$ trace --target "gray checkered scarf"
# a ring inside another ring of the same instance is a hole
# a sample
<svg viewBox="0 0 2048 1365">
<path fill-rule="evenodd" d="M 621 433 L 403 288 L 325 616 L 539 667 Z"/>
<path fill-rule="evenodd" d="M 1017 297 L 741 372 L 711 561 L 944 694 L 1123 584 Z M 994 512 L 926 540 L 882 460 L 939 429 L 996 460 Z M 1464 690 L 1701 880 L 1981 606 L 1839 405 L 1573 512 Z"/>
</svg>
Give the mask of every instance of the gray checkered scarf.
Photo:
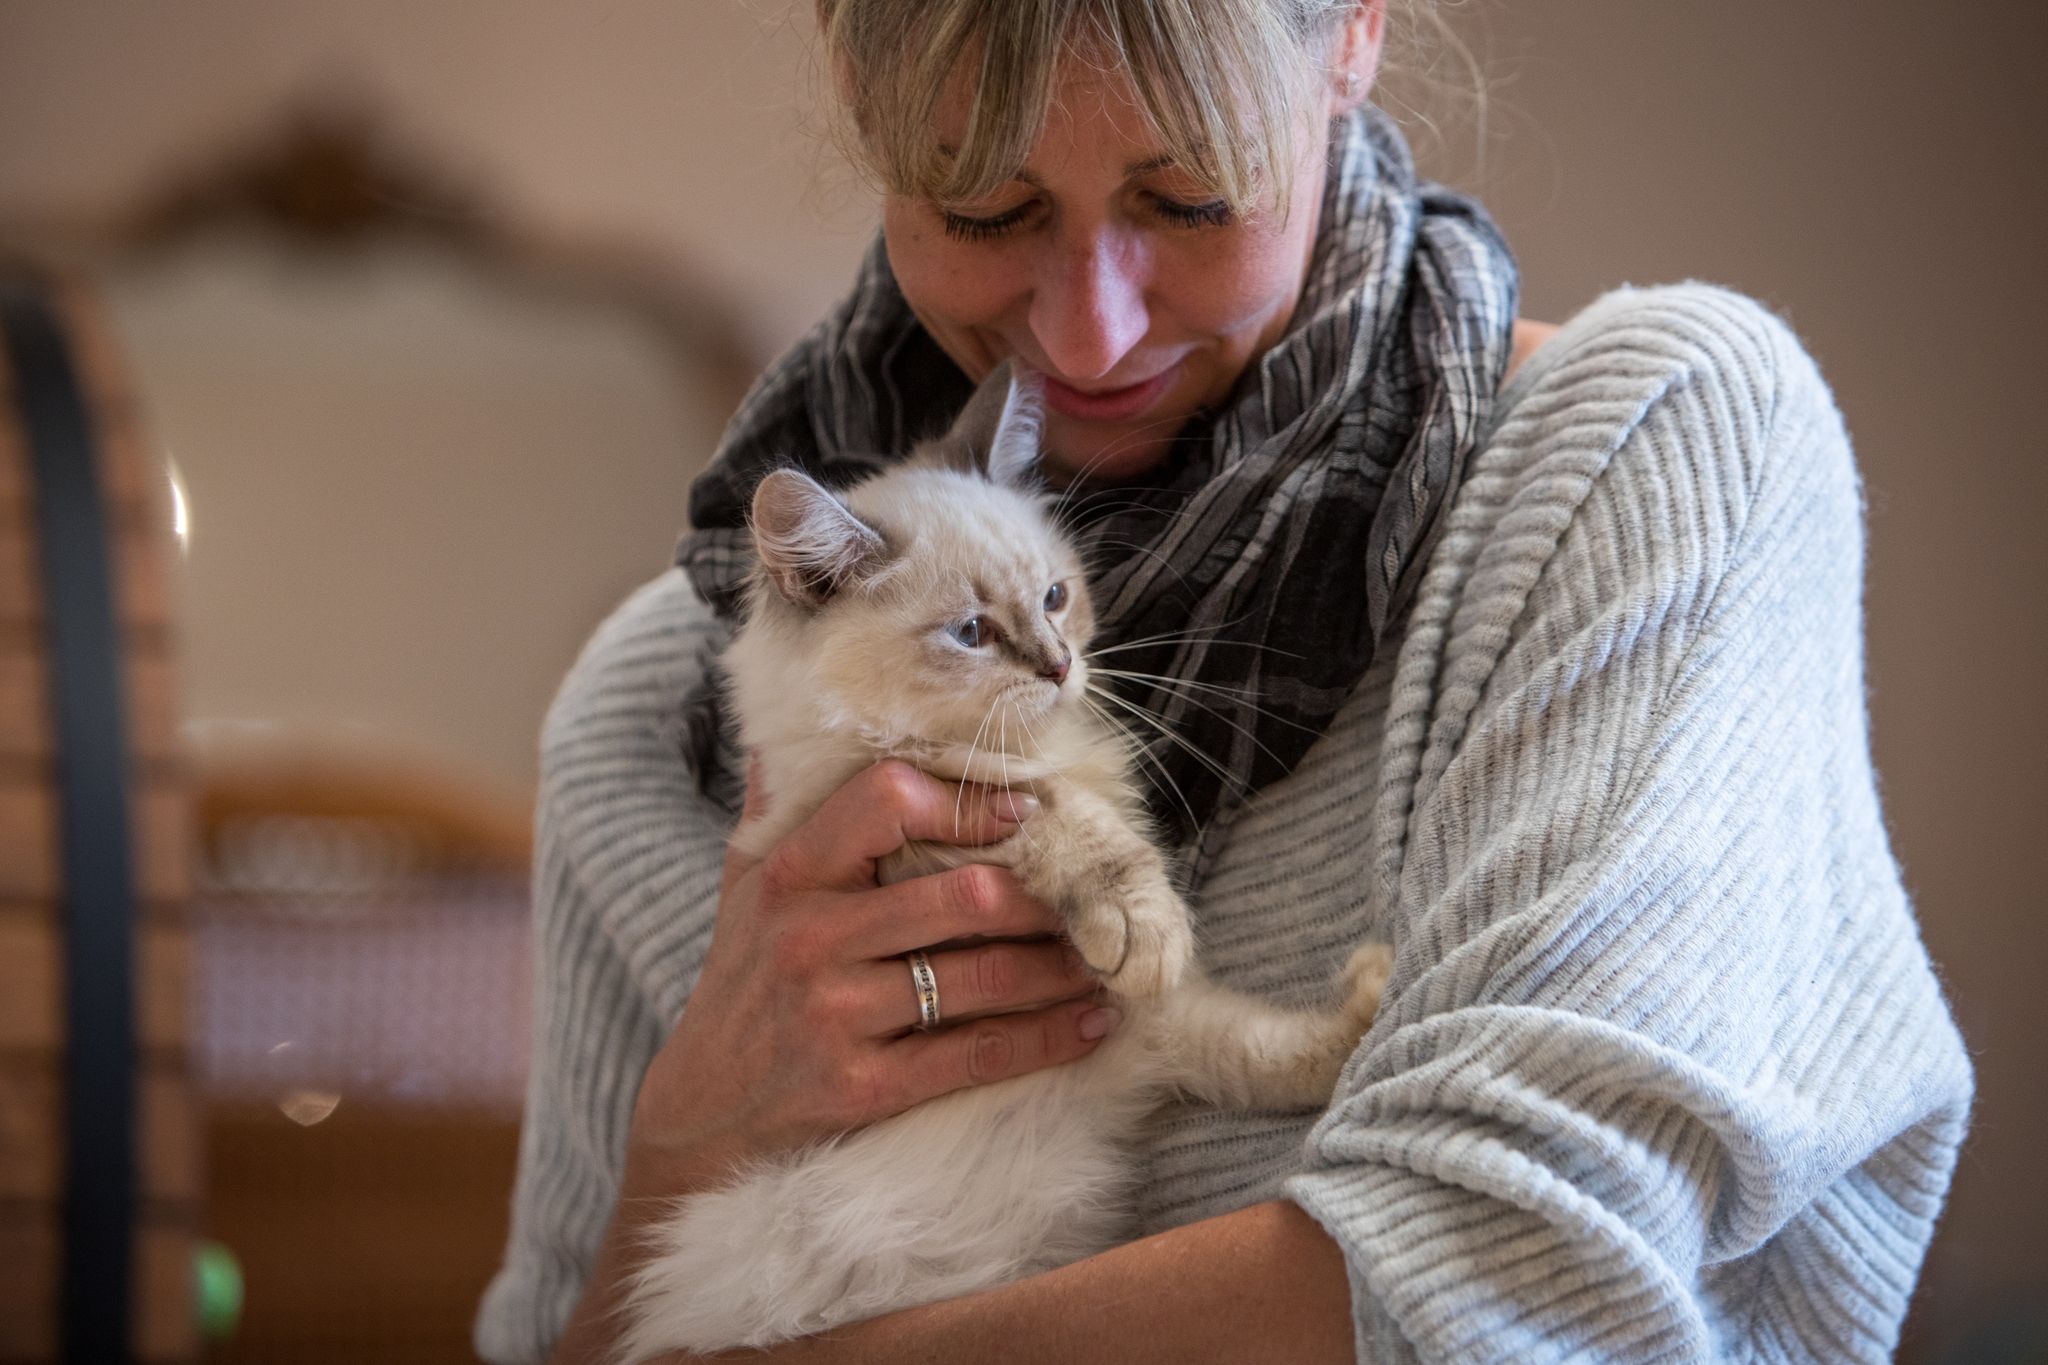
<svg viewBox="0 0 2048 1365">
<path fill-rule="evenodd" d="M 1064 515 L 1088 563 L 1107 667 L 1176 681 L 1117 680 L 1119 697 L 1157 717 L 1175 738 L 1158 737 L 1148 763 L 1153 813 L 1185 848 L 1252 792 L 1290 771 L 1327 725 L 1399 621 L 1438 536 L 1509 359 L 1519 277 L 1507 243 L 1478 202 L 1418 177 L 1401 132 L 1384 112 L 1367 107 L 1334 124 L 1324 202 L 1303 295 L 1288 331 L 1248 369 L 1221 410 L 1200 412 L 1176 439 L 1170 458 L 1147 479 L 1069 498 Z M 720 615 L 734 616 L 752 557 L 745 521 L 754 484 L 770 468 L 794 461 L 829 485 L 847 487 L 948 426 L 973 387 L 908 310 L 877 241 L 850 294 L 754 386 L 690 497 L 691 525 L 676 558 Z M 730 800 L 731 750 L 714 685 L 686 699 L 687 730 L 701 782 Z"/>
</svg>

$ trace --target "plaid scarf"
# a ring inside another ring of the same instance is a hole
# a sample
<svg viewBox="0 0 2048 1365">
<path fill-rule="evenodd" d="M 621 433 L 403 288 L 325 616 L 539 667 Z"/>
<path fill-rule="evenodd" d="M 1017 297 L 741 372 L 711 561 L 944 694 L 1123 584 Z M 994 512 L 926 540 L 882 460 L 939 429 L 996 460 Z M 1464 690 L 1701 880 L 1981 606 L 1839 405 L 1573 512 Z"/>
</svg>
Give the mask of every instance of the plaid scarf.
<svg viewBox="0 0 2048 1365">
<path fill-rule="evenodd" d="M 1249 367 L 1220 411 L 1198 413 L 1150 478 L 1069 498 L 1064 514 L 1090 568 L 1105 667 L 1161 679 L 1115 678 L 1115 713 L 1151 742 L 1147 768 L 1152 813 L 1185 849 L 1246 797 L 1289 771 L 1325 729 L 1399 619 L 1426 564 L 1509 361 L 1519 275 L 1506 241 L 1477 201 L 1418 178 L 1403 136 L 1387 114 L 1367 106 L 1333 124 L 1322 213 L 1303 294 L 1288 332 Z M 770 468 L 794 461 L 831 487 L 852 485 L 949 425 L 973 386 L 911 315 L 876 241 L 849 296 L 754 386 L 690 497 L 691 524 L 676 557 L 718 614 L 734 617 L 753 557 L 745 522 L 755 482 Z M 687 724 L 700 781 L 730 801 L 731 752 L 713 683 L 686 699 Z M 1151 735 L 1124 707 L 1150 712 L 1173 737 Z"/>
</svg>

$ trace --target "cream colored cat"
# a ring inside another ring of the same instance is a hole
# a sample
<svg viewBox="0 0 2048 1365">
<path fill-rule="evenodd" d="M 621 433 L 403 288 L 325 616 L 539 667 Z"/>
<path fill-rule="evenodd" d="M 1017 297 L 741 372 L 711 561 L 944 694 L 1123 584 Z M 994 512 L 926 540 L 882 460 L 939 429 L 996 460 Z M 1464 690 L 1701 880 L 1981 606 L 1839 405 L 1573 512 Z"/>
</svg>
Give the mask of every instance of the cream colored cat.
<svg viewBox="0 0 2048 1365">
<path fill-rule="evenodd" d="M 1205 982 L 1195 967 L 1191 917 L 1151 836 L 1125 743 L 1084 703 L 1093 612 L 1079 561 L 1024 482 L 1038 455 L 1039 391 L 1001 370 L 978 392 L 951 433 L 838 497 L 795 470 L 769 474 L 751 509 L 759 563 L 744 625 L 724 659 L 744 743 L 758 752 L 768 805 L 733 841 L 759 856 L 802 823 L 847 779 L 882 757 L 901 757 L 936 775 L 1033 791 L 1042 809 L 997 846 L 908 845 L 882 864 L 888 882 L 974 861 L 1001 863 L 1063 917 L 1069 938 L 1114 994 L 1124 1022 L 1086 1059 L 934 1099 L 888 1120 L 738 1173 L 724 1189 L 687 1197 L 659 1227 L 629 1297 L 625 1360 L 669 1350 L 758 1346 L 1045 1271 L 1108 1248 L 1128 1234 L 1129 1148 L 1148 1112 L 1173 1092 L 1233 1108 L 1320 1108 L 1377 1007 L 1390 957 L 1383 944 L 1359 948 L 1343 971 L 1341 1004 L 1324 1011 L 1285 1011 Z"/>
</svg>

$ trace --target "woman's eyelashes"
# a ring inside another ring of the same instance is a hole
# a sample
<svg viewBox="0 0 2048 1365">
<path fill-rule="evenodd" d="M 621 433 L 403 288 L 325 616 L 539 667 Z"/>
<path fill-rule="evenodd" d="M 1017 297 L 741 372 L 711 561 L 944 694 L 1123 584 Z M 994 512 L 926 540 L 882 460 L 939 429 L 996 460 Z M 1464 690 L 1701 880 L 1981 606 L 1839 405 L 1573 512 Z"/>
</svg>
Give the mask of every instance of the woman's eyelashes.
<svg viewBox="0 0 2048 1365">
<path fill-rule="evenodd" d="M 1185 227 L 1218 227 L 1226 225 L 1233 220 L 1234 214 L 1228 202 L 1220 199 L 1201 203 L 1190 204 L 1154 195 L 1154 210 L 1170 221 Z"/>
<path fill-rule="evenodd" d="M 1039 203 L 1034 199 L 994 215 L 977 217 L 942 208 L 938 209 L 947 237 L 966 242 L 984 241 L 1001 236 L 1024 224 Z M 1220 199 L 1192 204 L 1148 191 L 1143 197 L 1152 213 L 1169 226 L 1188 228 L 1219 227 L 1234 221 L 1234 213 L 1227 201 Z"/>
<path fill-rule="evenodd" d="M 980 218 L 959 214 L 950 210 L 940 210 L 946 235 L 958 241 L 981 241 L 1003 235 L 1022 221 L 1032 205 L 1027 203 L 992 217 Z"/>
</svg>

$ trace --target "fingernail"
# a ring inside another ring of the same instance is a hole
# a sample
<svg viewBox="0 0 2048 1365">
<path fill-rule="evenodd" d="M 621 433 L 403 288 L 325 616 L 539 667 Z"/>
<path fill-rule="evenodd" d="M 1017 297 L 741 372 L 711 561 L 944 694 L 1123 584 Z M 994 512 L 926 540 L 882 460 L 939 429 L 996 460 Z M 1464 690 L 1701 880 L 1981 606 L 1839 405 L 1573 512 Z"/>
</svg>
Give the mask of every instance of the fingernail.
<svg viewBox="0 0 2048 1365">
<path fill-rule="evenodd" d="M 989 808 L 998 818 L 1013 823 L 1020 822 L 1036 813 L 1040 807 L 1039 799 L 1027 792 L 1005 791 L 994 792 L 989 799 Z"/>
<path fill-rule="evenodd" d="M 1112 1031 L 1121 1019 L 1120 1011 L 1110 1007 L 1098 1007 L 1087 1011 L 1078 1018 L 1078 1032 L 1082 1039 L 1092 1041 L 1102 1038 Z"/>
</svg>

